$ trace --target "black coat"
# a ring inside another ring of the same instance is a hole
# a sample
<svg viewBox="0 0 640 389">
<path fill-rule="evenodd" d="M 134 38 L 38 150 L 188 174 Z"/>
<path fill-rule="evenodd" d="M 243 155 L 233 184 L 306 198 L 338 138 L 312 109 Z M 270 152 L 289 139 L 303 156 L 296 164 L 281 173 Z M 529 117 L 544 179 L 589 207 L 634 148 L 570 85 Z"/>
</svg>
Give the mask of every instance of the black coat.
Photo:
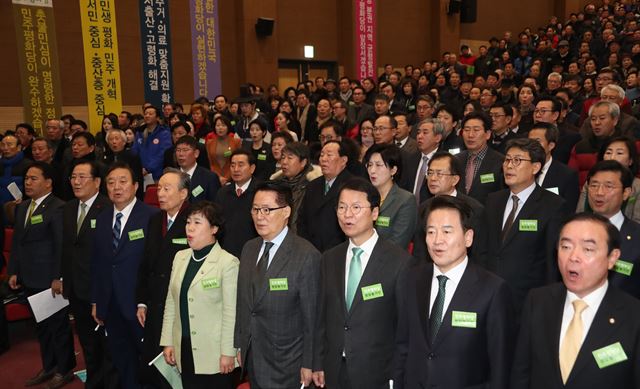
<svg viewBox="0 0 640 389">
<path fill-rule="evenodd" d="M 259 182 L 253 177 L 247 189 L 240 197 L 237 196 L 234 183 L 226 185 L 218 191 L 215 202 L 221 206 L 225 222 L 219 239 L 221 244 L 222 248 L 238 258 L 240 258 L 244 244 L 248 241 L 258 236 L 253 221 L 251 214 L 251 208 L 256 186 Z"/>
</svg>

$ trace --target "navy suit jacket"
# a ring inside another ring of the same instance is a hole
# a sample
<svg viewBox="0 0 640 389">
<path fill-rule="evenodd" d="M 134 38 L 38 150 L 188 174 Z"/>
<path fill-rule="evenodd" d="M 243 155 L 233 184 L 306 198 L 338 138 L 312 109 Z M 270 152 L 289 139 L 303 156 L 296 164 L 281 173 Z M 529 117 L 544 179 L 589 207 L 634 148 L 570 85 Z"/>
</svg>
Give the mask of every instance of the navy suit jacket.
<svg viewBox="0 0 640 389">
<path fill-rule="evenodd" d="M 569 213 L 574 213 L 576 209 L 580 192 L 578 174 L 575 170 L 570 168 L 565 164 L 555 159 L 553 159 L 545 176 L 541 186 L 561 196 L 566 202 L 566 208 Z"/>
<path fill-rule="evenodd" d="M 640 300 L 640 224 L 633 221 L 625 217 L 620 232 L 621 254 L 619 260 L 633 264 L 630 275 L 626 275 L 625 272 L 615 271 L 618 267 L 615 268 L 609 272 L 609 280 L 611 284 L 630 294 Z"/>
<path fill-rule="evenodd" d="M 144 255 L 145 240 L 148 235 L 148 226 L 150 217 L 159 211 L 137 200 L 127 221 L 121 228 L 121 237 L 118 247 L 114 252 L 112 242 L 114 207 L 107 209 L 98 215 L 96 219 L 96 227 L 91 266 L 92 288 L 92 302 L 96 304 L 97 317 L 103 320 L 106 318 L 110 304 L 116 304 L 123 317 L 129 320 L 135 320 L 137 308 L 136 295 L 136 289 L 139 267 Z M 136 239 L 128 234 L 142 229 L 143 237 Z"/>
<path fill-rule="evenodd" d="M 220 181 L 217 174 L 200 166 L 197 166 L 191 178 L 191 181 L 189 197 L 189 203 L 194 204 L 202 200 L 215 201 L 217 193 L 220 188 Z"/>
</svg>

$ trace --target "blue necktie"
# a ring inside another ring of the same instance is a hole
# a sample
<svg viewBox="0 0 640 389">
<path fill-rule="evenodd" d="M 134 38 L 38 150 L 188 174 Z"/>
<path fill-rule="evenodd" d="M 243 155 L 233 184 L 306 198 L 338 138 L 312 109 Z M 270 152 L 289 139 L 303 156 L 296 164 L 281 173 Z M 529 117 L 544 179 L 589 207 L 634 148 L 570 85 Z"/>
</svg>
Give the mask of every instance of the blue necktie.
<svg viewBox="0 0 640 389">
<path fill-rule="evenodd" d="M 119 244 L 121 232 L 121 220 L 123 216 L 124 215 L 120 212 L 119 211 L 116 215 L 116 220 L 113 227 L 113 247 L 114 253 L 117 249 Z"/>
</svg>

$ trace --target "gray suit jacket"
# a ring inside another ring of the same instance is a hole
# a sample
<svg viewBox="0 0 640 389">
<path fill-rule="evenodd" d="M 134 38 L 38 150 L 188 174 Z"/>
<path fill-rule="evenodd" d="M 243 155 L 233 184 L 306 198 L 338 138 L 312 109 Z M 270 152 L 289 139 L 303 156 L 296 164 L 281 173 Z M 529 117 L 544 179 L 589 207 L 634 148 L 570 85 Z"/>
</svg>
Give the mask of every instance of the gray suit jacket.
<svg viewBox="0 0 640 389">
<path fill-rule="evenodd" d="M 401 148 L 402 150 L 407 152 L 408 153 L 413 154 L 419 152 L 417 142 L 414 138 L 408 137 L 407 141 L 405 143 Z"/>
<path fill-rule="evenodd" d="M 375 228 L 379 235 L 385 239 L 396 244 L 406 250 L 415 232 L 417 220 L 417 207 L 414 195 L 394 184 L 381 207 Z"/>
<path fill-rule="evenodd" d="M 320 253 L 307 241 L 289 231 L 271 261 L 260 289 L 256 296 L 253 295 L 252 281 L 263 240 L 260 236 L 247 242 L 242 250 L 238 281 L 238 287 L 234 347 L 241 349 L 243 366 L 249 362 L 250 376 L 257 381 L 251 383 L 263 388 L 299 388 L 300 368 L 312 368 L 313 340 L 316 324 L 316 309 L 320 279 Z M 286 289 L 281 287 L 275 290 L 271 287 L 274 280 L 285 281 Z M 250 349 L 250 360 L 247 362 L 247 353 Z"/>
</svg>

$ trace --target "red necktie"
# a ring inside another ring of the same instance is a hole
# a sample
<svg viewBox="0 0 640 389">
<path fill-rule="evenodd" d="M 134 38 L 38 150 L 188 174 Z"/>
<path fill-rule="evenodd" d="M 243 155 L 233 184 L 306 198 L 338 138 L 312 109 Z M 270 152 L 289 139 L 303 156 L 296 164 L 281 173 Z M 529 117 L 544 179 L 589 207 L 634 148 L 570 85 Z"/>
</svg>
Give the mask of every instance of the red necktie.
<svg viewBox="0 0 640 389">
<path fill-rule="evenodd" d="M 237 196 L 240 197 L 242 195 L 243 191 L 241 188 L 237 188 L 236 191 Z"/>
</svg>

